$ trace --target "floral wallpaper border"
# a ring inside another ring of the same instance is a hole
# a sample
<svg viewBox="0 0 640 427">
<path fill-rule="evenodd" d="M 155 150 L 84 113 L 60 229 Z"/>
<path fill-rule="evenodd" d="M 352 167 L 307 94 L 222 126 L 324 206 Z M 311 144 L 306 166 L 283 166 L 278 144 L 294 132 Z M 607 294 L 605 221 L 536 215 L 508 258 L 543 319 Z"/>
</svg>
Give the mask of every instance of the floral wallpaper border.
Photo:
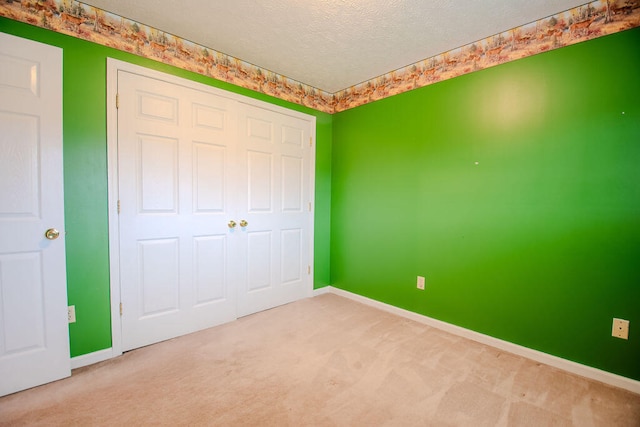
<svg viewBox="0 0 640 427">
<path fill-rule="evenodd" d="M 178 67 L 327 113 L 339 112 L 381 99 L 462 75 L 562 47 L 640 26 L 640 0 L 598 0 L 504 32 L 426 59 L 332 94 L 179 37 L 74 0 L 0 0 L 0 16 L 41 27 Z"/>
</svg>

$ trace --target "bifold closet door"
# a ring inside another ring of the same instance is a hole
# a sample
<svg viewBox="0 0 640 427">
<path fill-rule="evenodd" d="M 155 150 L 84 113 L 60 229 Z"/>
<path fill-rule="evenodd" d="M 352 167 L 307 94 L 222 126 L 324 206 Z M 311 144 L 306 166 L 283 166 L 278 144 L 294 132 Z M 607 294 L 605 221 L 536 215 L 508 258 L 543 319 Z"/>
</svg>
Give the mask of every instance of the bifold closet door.
<svg viewBox="0 0 640 427">
<path fill-rule="evenodd" d="M 284 114 L 241 103 L 239 110 L 239 134 L 238 141 L 239 155 L 238 180 L 240 188 L 239 214 L 247 223 L 241 234 L 242 267 L 239 272 L 238 289 L 238 316 L 242 316 L 291 302 L 309 295 L 311 277 L 310 242 L 311 195 L 310 186 L 310 125 L 308 121 Z"/>
<path fill-rule="evenodd" d="M 312 287 L 311 250 L 312 221 L 311 202 L 311 120 L 256 106 L 171 81 L 120 70 L 118 74 L 118 192 L 120 212 L 118 216 L 122 346 L 125 351 L 229 321 L 241 316 L 284 304 L 309 295 Z"/>
<path fill-rule="evenodd" d="M 159 80 L 126 72 L 118 71 L 118 145 L 120 260 L 120 270 L 122 310 L 122 350 L 132 349 L 235 319 L 236 312 L 233 266 L 234 240 L 227 224 L 234 216 L 233 206 L 234 180 L 232 176 L 236 155 L 235 144 L 236 126 L 233 100 Z"/>
</svg>

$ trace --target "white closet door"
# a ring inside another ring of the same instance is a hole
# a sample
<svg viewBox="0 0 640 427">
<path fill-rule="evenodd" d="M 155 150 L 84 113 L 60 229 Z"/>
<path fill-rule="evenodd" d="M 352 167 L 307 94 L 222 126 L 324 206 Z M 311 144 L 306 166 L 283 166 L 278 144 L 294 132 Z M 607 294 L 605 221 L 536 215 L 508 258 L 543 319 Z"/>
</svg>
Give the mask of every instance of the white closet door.
<svg viewBox="0 0 640 427">
<path fill-rule="evenodd" d="M 62 51 L 58 48 L 0 33 L 0 384 L 0 396 L 70 376 L 70 363 L 67 312 L 64 222 L 62 144 Z M 50 228 L 49 239 L 44 234 Z"/>
<path fill-rule="evenodd" d="M 146 70 L 127 65 L 127 70 L 118 70 L 117 177 L 120 212 L 117 217 L 119 251 L 115 265 L 119 265 L 120 295 L 122 304 L 121 327 L 122 350 L 132 349 L 228 321 L 242 316 L 309 296 L 312 289 L 311 247 L 313 219 L 310 204 L 312 196 L 312 118 L 261 103 L 244 102 L 244 98 L 174 77 L 153 72 L 145 76 Z"/>
<path fill-rule="evenodd" d="M 226 225 L 233 216 L 233 186 L 232 169 L 235 162 L 235 117 L 229 110 L 236 102 L 226 98 L 159 80 L 126 72 L 118 71 L 119 108 L 118 113 L 118 162 L 120 213 L 119 218 L 122 315 L 122 346 L 125 351 L 235 319 L 235 291 L 230 284 L 233 279 L 232 267 L 234 247 L 233 233 Z"/>
<path fill-rule="evenodd" d="M 284 304 L 308 296 L 312 287 L 310 250 L 311 228 L 310 172 L 311 130 L 310 121 L 246 104 L 241 104 L 239 111 L 239 129 L 238 142 L 239 156 L 238 181 L 241 186 L 240 190 L 239 215 L 248 224 L 240 229 L 242 262 L 238 284 L 238 317 Z"/>
</svg>

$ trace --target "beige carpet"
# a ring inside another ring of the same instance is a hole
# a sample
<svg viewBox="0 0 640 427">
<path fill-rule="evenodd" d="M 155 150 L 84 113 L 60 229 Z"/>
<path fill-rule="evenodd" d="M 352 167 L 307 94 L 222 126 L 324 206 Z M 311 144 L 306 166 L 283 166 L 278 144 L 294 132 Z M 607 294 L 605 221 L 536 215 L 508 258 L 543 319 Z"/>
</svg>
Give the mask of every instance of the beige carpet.
<svg viewBox="0 0 640 427">
<path fill-rule="evenodd" d="M 74 371 L 71 378 L 0 398 L 0 425 L 119 426 L 158 425 L 278 426 L 640 426 L 640 396 L 572 375 L 330 294 L 301 301 L 243 318 L 235 322 L 130 352 L 118 358 Z"/>
</svg>

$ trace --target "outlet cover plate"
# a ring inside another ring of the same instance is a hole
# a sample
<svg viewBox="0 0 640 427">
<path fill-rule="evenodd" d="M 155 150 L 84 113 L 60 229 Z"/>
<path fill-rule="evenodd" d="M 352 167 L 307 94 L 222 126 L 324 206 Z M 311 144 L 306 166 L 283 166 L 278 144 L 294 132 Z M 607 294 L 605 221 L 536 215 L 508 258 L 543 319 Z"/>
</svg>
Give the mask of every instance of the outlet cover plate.
<svg viewBox="0 0 640 427">
<path fill-rule="evenodd" d="M 612 336 L 623 339 L 627 340 L 629 331 L 629 321 L 622 319 L 614 318 L 613 321 L 612 332 Z"/>
<path fill-rule="evenodd" d="M 417 288 L 421 290 L 424 290 L 425 288 L 425 277 L 421 276 L 418 276 L 417 279 Z"/>
<path fill-rule="evenodd" d="M 74 323 L 76 322 L 75 305 L 70 305 L 72 306 L 68 306 L 68 323 Z"/>
</svg>

